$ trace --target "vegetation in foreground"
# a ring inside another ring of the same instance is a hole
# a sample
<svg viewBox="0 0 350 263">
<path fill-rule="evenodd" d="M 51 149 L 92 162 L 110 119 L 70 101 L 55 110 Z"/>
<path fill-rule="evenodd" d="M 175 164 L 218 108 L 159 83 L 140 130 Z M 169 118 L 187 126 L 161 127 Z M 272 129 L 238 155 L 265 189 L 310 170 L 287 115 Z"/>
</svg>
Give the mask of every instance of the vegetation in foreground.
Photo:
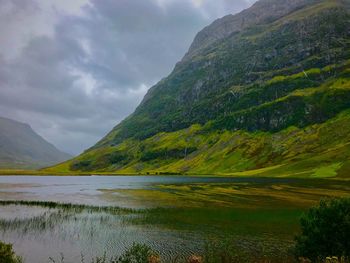
<svg viewBox="0 0 350 263">
<path fill-rule="evenodd" d="M 319 206 L 311 208 L 301 219 L 301 234 L 296 239 L 296 255 L 306 257 L 312 259 L 313 261 L 317 261 L 330 255 L 336 256 L 339 258 L 350 258 L 350 198 L 343 198 L 345 199 L 322 200 L 319 205 Z"/>
<path fill-rule="evenodd" d="M 11 244 L 6 244 L 0 241 L 0 262 L 3 263 L 21 263 L 23 262 L 21 258 L 20 257 L 16 256 L 15 252 L 14 252 Z"/>
</svg>

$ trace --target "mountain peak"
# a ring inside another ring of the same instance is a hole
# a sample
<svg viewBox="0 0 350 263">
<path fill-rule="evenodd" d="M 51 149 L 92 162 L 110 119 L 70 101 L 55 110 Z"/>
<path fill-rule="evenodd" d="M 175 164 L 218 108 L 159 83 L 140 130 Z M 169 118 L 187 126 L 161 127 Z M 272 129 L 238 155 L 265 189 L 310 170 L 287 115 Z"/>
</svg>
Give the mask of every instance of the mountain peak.
<svg viewBox="0 0 350 263">
<path fill-rule="evenodd" d="M 33 130 L 29 124 L 15 121 L 11 119 L 0 117 L 0 168 L 37 168 L 55 164 L 71 158 L 71 156 L 60 151 L 44 139 Z"/>
<path fill-rule="evenodd" d="M 218 19 L 198 33 L 183 60 L 191 59 L 190 58 L 202 49 L 219 40 L 227 37 L 232 34 L 237 33 L 244 29 L 254 25 L 268 23 L 272 22 L 293 12 L 306 6 L 321 2 L 321 0 L 287 0 L 289 1 L 281 0 L 261 0 L 256 2 L 253 6 L 235 15 L 231 14 Z"/>
</svg>

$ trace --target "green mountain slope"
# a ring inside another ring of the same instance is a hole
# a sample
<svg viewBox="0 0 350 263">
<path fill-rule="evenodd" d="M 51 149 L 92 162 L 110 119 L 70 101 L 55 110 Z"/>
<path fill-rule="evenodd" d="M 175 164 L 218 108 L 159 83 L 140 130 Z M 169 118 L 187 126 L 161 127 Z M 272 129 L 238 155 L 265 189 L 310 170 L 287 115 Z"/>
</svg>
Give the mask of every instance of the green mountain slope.
<svg viewBox="0 0 350 263">
<path fill-rule="evenodd" d="M 230 15 L 216 21 L 198 34 L 186 55 L 175 67 L 172 73 L 149 90 L 143 101 L 134 113 L 113 129 L 109 134 L 93 147 L 75 159 L 52 169 L 56 171 L 139 173 L 235 174 L 244 172 L 243 174 L 322 176 L 345 176 L 348 165 L 348 134 L 338 134 L 349 128 L 350 88 L 349 78 L 350 52 L 350 3 L 346 0 L 260 0 L 250 8 L 237 15 Z"/>
<path fill-rule="evenodd" d="M 62 152 L 57 149 L 32 130 L 32 129 L 29 125 L 5 118 L 0 117 L 0 169 L 8 169 L 12 168 L 19 169 L 38 168 L 56 164 L 71 158 L 70 155 Z"/>
</svg>

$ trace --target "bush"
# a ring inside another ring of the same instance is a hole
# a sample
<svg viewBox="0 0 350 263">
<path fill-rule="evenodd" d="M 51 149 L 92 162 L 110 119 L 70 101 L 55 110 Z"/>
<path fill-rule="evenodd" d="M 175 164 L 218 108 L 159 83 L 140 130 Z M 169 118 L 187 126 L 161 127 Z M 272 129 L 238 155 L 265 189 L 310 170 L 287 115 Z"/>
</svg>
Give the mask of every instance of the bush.
<svg viewBox="0 0 350 263">
<path fill-rule="evenodd" d="M 70 169 L 73 171 L 79 171 L 77 170 L 85 171 L 89 171 L 87 170 L 91 169 L 92 161 L 90 160 L 82 160 L 80 161 L 76 161 L 72 162 L 71 166 L 70 164 Z"/>
<path fill-rule="evenodd" d="M 3 263 L 21 263 L 22 261 L 20 257 L 16 256 L 14 252 L 11 244 L 7 244 L 0 242 L 0 262 Z"/>
<path fill-rule="evenodd" d="M 300 222 L 301 224 L 301 234 L 296 237 L 296 255 L 300 257 L 306 257 L 314 261 L 316 261 L 329 256 L 346 257 L 350 257 L 350 198 L 342 198 L 344 199 L 322 200 L 319 205 L 319 206 L 311 208 L 307 213 L 303 215 Z"/>
</svg>

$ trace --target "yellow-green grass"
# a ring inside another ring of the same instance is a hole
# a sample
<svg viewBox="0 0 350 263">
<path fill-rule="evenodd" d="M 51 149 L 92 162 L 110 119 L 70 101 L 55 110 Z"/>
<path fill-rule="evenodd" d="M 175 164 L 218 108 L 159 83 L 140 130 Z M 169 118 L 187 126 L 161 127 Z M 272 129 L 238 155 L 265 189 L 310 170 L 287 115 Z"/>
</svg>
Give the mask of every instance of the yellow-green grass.
<svg viewBox="0 0 350 263">
<path fill-rule="evenodd" d="M 350 111 L 344 111 L 336 117 L 322 124 L 317 124 L 304 128 L 291 127 L 278 133 L 258 132 L 251 133 L 244 131 L 204 132 L 203 127 L 196 125 L 184 130 L 168 133 L 161 133 L 143 141 L 127 140 L 117 146 L 100 148 L 89 152 L 75 159 L 74 161 L 91 160 L 99 162 L 95 157 L 117 151 L 133 156 L 133 160 L 124 165 L 112 165 L 91 171 L 71 171 L 71 161 L 39 171 L 39 173 L 54 174 L 136 174 L 177 174 L 200 175 L 235 176 L 292 177 L 327 177 L 350 178 L 349 164 L 350 158 Z M 136 157 L 141 154 L 140 148 L 146 148 L 152 151 L 159 151 L 163 149 L 176 149 L 186 147 L 197 147 L 198 150 L 183 158 L 160 159 L 142 162 Z"/>
<path fill-rule="evenodd" d="M 0 169 L 0 176 L 5 175 L 3 176 L 10 175 L 44 175 L 48 173 L 42 171 L 36 170 L 31 170 L 13 169 Z"/>
</svg>

